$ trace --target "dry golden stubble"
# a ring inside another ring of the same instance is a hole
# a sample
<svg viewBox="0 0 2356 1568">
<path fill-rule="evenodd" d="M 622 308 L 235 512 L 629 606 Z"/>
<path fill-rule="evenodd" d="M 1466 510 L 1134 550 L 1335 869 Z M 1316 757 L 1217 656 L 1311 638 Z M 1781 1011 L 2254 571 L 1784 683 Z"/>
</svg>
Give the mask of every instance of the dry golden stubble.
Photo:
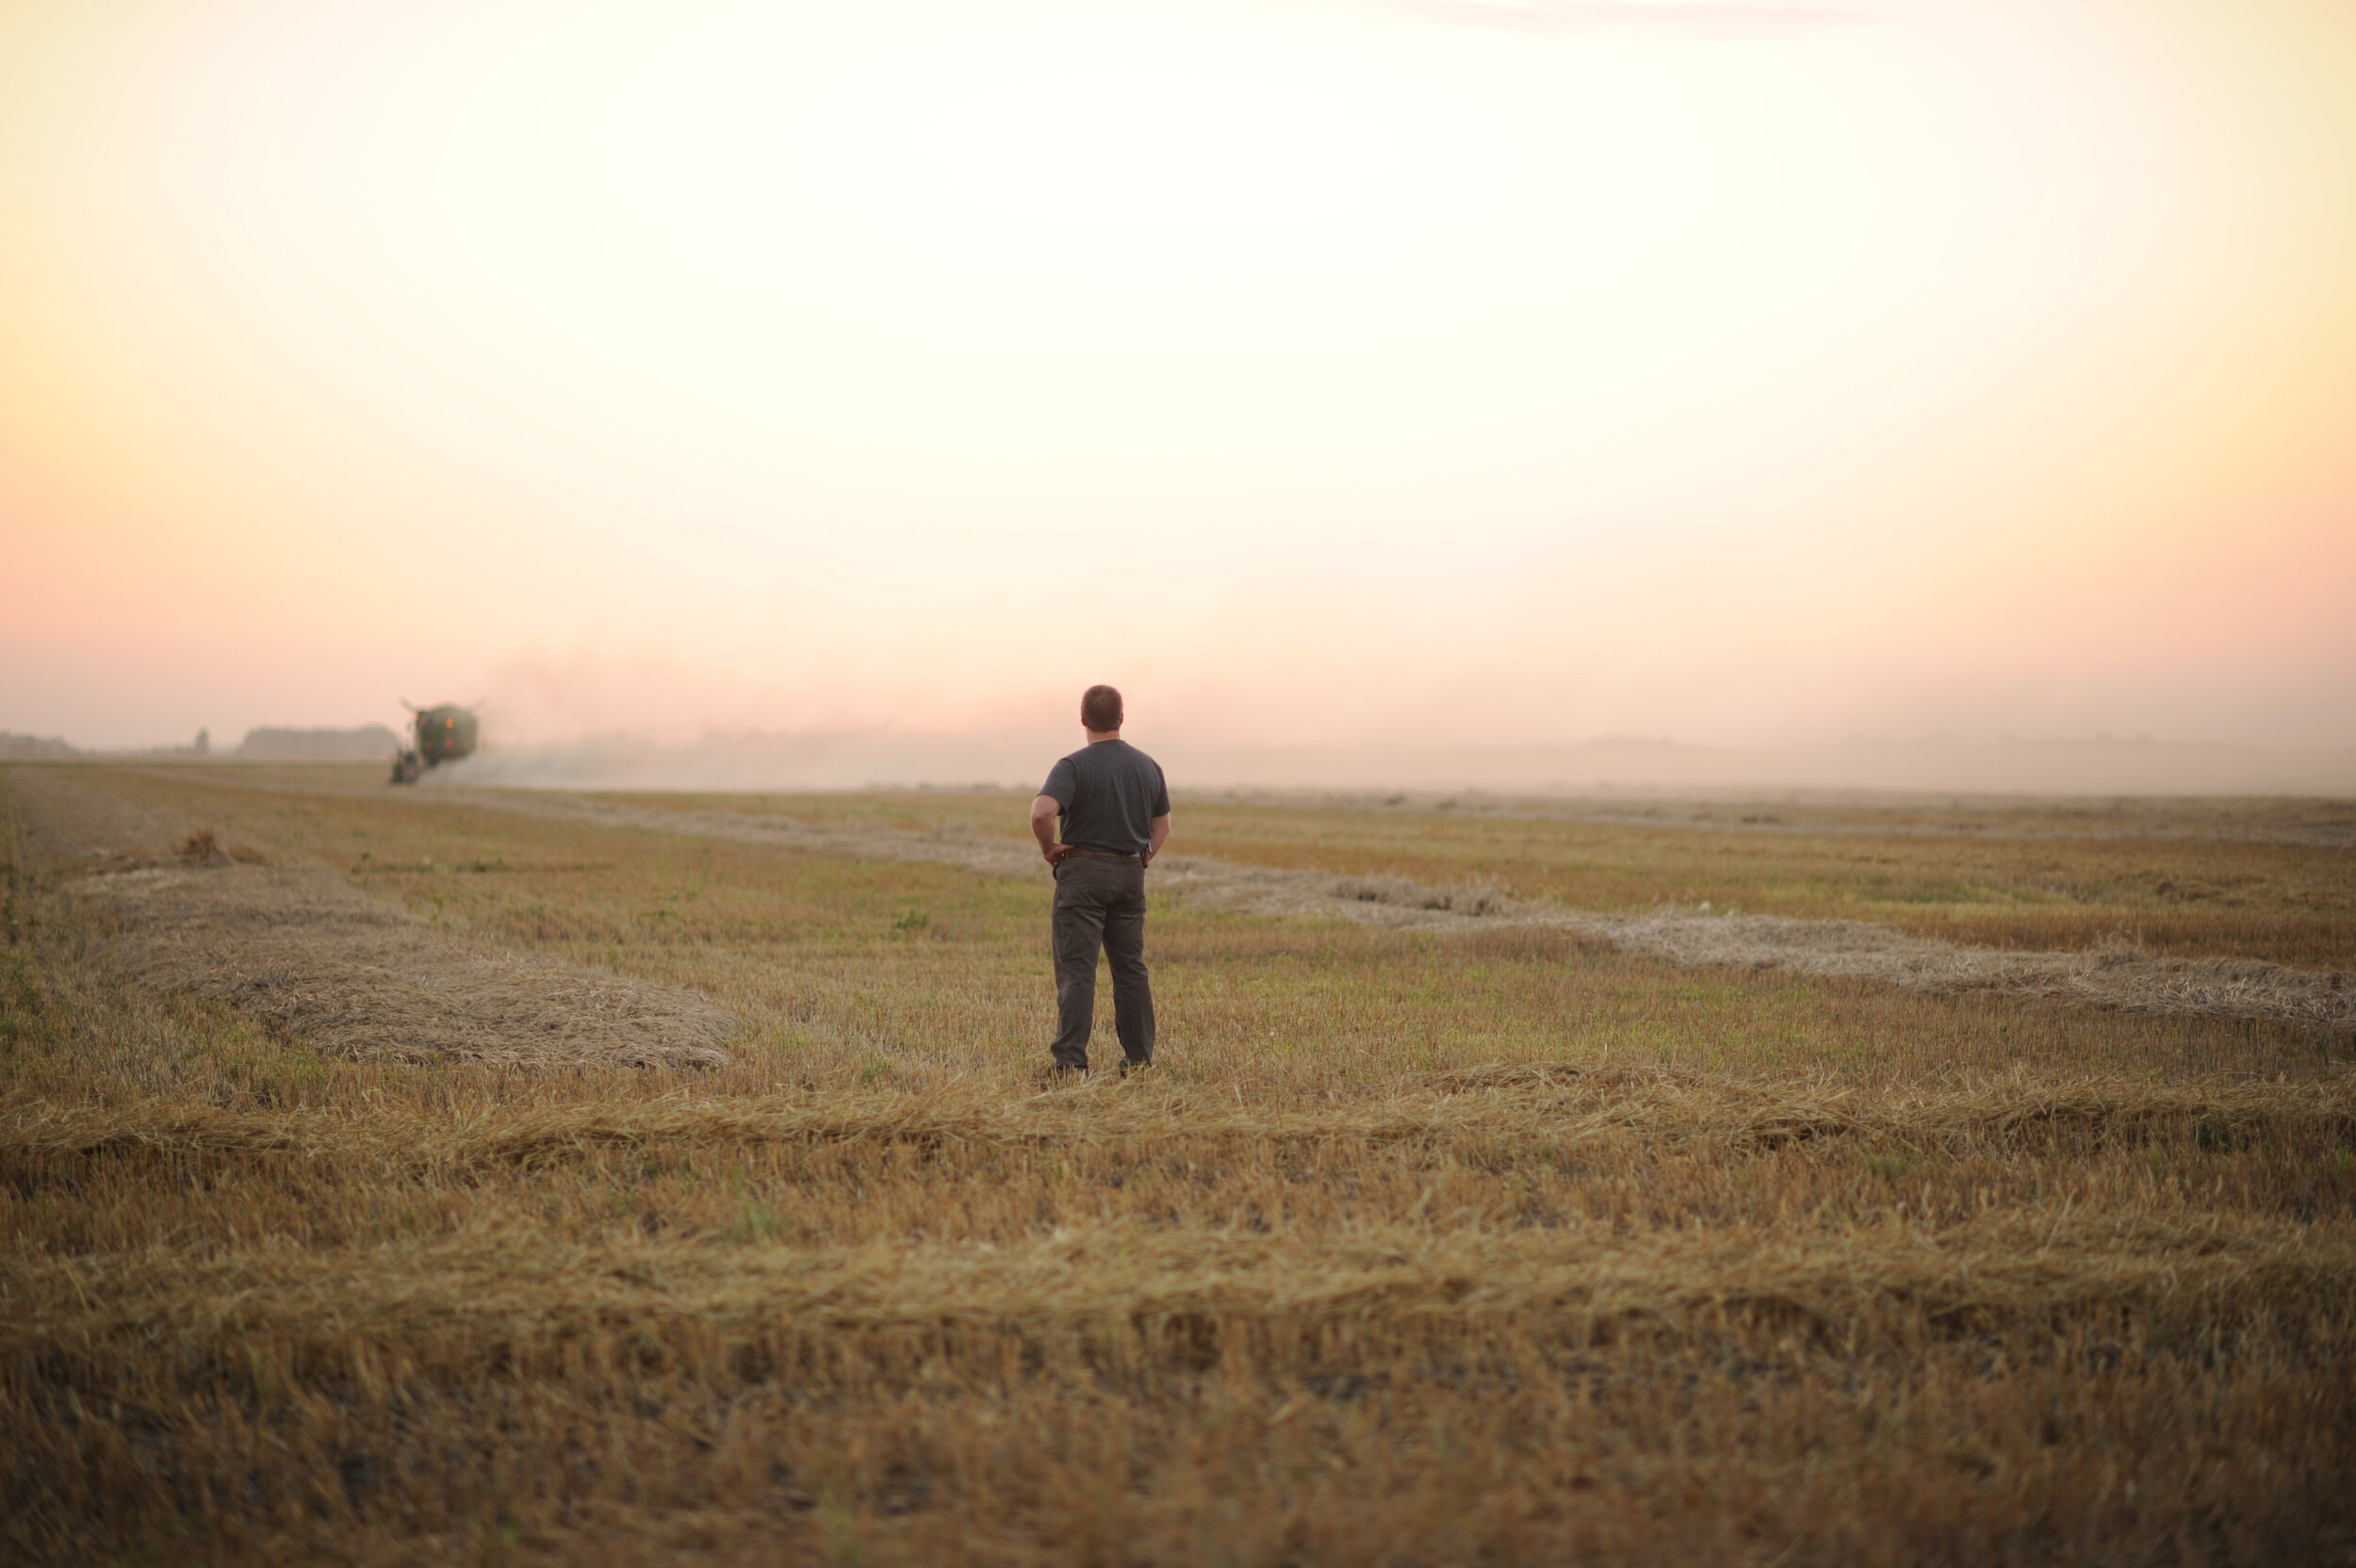
<svg viewBox="0 0 2356 1568">
<path fill-rule="evenodd" d="M 10 1073 L 0 1139 L 0 1392 L 1 1553 L 27 1560 L 620 1560 L 1116 1562 L 1745 1561 L 2327 1560 L 2348 1542 L 2350 1153 L 2342 1069 L 2281 1030 L 1669 970 L 1550 935 L 1446 936 L 1163 914 L 1155 929 L 1179 1050 L 1153 1081 L 1028 1093 L 1039 952 L 1021 889 L 912 863 L 875 867 L 616 832 L 584 855 L 561 825 L 482 821 L 362 803 L 270 822 L 270 797 L 207 786 L 221 829 L 270 846 L 492 868 L 357 874 L 429 920 L 630 935 L 597 962 L 719 993 L 757 1025 L 733 1064 L 698 1076 L 335 1061 L 209 1003 L 108 983 L 69 910 L 35 890 L 16 966 L 40 1004 L 7 1016 Z"/>
<path fill-rule="evenodd" d="M 709 1382 L 793 1365 L 796 1387 L 825 1388 L 820 1363 L 855 1343 L 861 1388 L 1043 1368 L 1069 1380 L 1201 1371 L 1230 1359 L 1262 1381 L 1363 1371 L 1356 1355 L 1332 1358 L 1322 1331 L 1337 1325 L 1387 1345 L 1394 1361 L 1521 1340 L 1568 1352 L 1623 1340 L 1834 1354 L 1860 1365 L 1913 1357 L 1926 1343 L 1985 1334 L 2032 1344 L 2095 1331 L 2143 1354 L 2272 1353 L 2345 1344 L 2351 1328 L 2356 1241 L 2286 1222 L 2216 1216 L 2195 1220 L 1995 1214 L 1944 1228 L 1892 1221 L 1821 1234 L 1730 1226 L 1614 1235 L 1609 1227 L 1454 1231 L 1372 1222 L 1318 1239 L 1116 1226 L 1067 1227 L 1008 1246 L 871 1244 L 839 1248 L 622 1238 L 584 1247 L 518 1224 L 401 1246 L 259 1250 L 211 1259 L 128 1254 L 98 1269 L 71 1259 L 10 1265 L 0 1351 L 21 1391 L 79 1389 L 86 1398 L 141 1398 L 230 1387 L 270 1398 L 304 1386 L 340 1387 L 373 1364 L 436 1382 L 501 1376 L 573 1379 L 672 1365 Z"/>
<path fill-rule="evenodd" d="M 1779 1366 L 1599 1350 L 1566 1377 L 1512 1384 L 1477 1367 L 1422 1368 L 1403 1390 L 1376 1376 L 1260 1391 L 1216 1374 L 1170 1380 L 1153 1402 L 1096 1383 L 1016 1382 L 1006 1397 L 949 1388 L 883 1399 L 805 1399 L 774 1385 L 733 1394 L 654 1375 L 597 1394 L 563 1394 L 525 1381 L 259 1410 L 224 1400 L 184 1417 L 125 1406 L 121 1420 L 43 1425 L 43 1460 L 76 1519 L 110 1518 L 118 1529 L 35 1532 L 25 1512 L 0 1527 L 46 1560 L 144 1553 L 197 1561 L 500 1560 L 1074 1563 L 1555 1561 L 1590 1554 L 1655 1561 L 1777 1562 L 1803 1547 L 1813 1561 L 2152 1560 L 2196 1538 L 2205 1559 L 2255 1561 L 2332 1548 L 2332 1452 L 2299 1440 L 2327 1429 L 2338 1389 L 2261 1369 L 2225 1376 L 2185 1361 L 2119 1360 L 2099 1344 L 2039 1362 L 1960 1355 L 1856 1386 Z M 435 1432 L 499 1430 L 500 1473 Z M 2233 1456 L 2281 1455 L 2254 1491 Z M 2086 1398 L 2087 1365 L 2103 1366 L 2097 1398 Z M 2205 1417 L 2196 1429 L 2175 1413 L 2197 1402 Z"/>
<path fill-rule="evenodd" d="M 1939 993 L 1988 990 L 2150 1013 L 2287 1020 L 2331 1033 L 2356 1029 L 2356 975 L 2299 970 L 2253 957 L 2176 956 L 2148 952 L 2121 923 L 2079 934 L 2069 952 L 1968 947 L 1885 923 L 1755 913 L 1744 916 L 1657 906 L 1643 912 L 1570 908 L 1513 899 L 1497 885 L 1492 860 L 1450 863 L 1412 857 L 1448 880 L 1384 874 L 1330 874 L 1314 867 L 1335 858 L 1321 846 L 1305 853 L 1306 865 L 1242 863 L 1180 853 L 1160 860 L 1155 886 L 1189 906 L 1260 915 L 1311 915 L 1398 925 L 1464 929 L 1498 924 L 1551 925 L 1673 963 L 1857 978 Z M 883 859 L 947 862 L 992 875 L 1037 878 L 1038 858 L 1023 845 L 942 826 L 920 833 L 878 823 L 814 823 L 778 814 L 469 791 L 463 798 L 484 808 L 578 822 Z M 2337 860 L 2345 851 L 2266 848 L 2244 853 Z M 1366 850 L 1342 847 L 1341 864 L 1365 862 Z M 2356 905 L 2348 906 L 2346 925 L 2356 933 Z"/>
<path fill-rule="evenodd" d="M 105 870 L 62 881 L 66 893 L 94 907 L 106 937 L 98 954 L 108 969 L 164 991 L 222 1000 L 330 1054 L 428 1060 L 450 1056 L 520 1064 L 608 1062 L 707 1067 L 723 1064 L 737 1021 L 702 996 L 474 941 L 356 890 L 326 867 L 270 867 L 263 852 L 242 844 L 226 850 L 209 825 L 188 833 L 169 856 L 143 856 L 139 846 L 162 837 L 166 814 L 119 800 L 89 801 L 62 790 L 59 778 L 43 775 L 33 780 L 53 851 L 96 839 Z"/>
<path fill-rule="evenodd" d="M 2260 1139 L 2336 1151 L 2356 1144 L 2356 1080 L 2177 1083 L 2087 1075 L 2055 1080 L 2018 1073 L 2000 1078 L 1867 1090 L 1836 1079 L 1740 1079 L 1684 1068 L 1494 1063 L 1428 1074 L 1429 1087 L 1365 1102 L 1260 1113 L 1221 1102 L 1217 1091 L 1183 1086 L 1006 1099 L 992 1085 L 965 1085 L 928 1094 L 851 1092 L 793 1098 L 728 1096 L 643 1103 L 485 1104 L 434 1118 L 387 1102 L 332 1110 L 239 1111 L 159 1099 L 108 1106 L 19 1105 L 0 1114 L 0 1172 L 29 1181 L 41 1166 L 106 1154 L 166 1162 L 194 1154 L 283 1153 L 297 1159 L 355 1161 L 382 1169 L 448 1170 L 558 1165 L 604 1150 L 744 1150 L 766 1145 L 906 1145 L 917 1148 L 1147 1150 L 1172 1143 L 1253 1152 L 1317 1144 L 1366 1148 L 1564 1150 L 1620 1134 L 1655 1147 L 1698 1141 L 1734 1150 L 1772 1150 L 1814 1140 L 1849 1137 L 1904 1152 L 2018 1154 L 2175 1143 L 2244 1148 Z"/>
</svg>

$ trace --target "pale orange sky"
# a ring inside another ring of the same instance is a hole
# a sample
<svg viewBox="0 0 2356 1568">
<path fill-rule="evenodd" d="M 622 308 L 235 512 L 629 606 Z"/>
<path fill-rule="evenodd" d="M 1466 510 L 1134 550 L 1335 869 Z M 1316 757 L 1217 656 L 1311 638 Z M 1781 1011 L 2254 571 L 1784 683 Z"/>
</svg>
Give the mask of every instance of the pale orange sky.
<svg viewBox="0 0 2356 1568">
<path fill-rule="evenodd" d="M 1298 0 L 991 5 L 41 4 L 0 10 L 0 727 L 113 745 L 399 717 L 395 699 L 492 698 L 495 736 L 855 727 L 1027 736 L 1089 679 L 1118 680 L 1170 743 L 1562 743 L 1619 732 L 1744 746 L 1874 734 L 2125 734 L 2292 748 L 2356 748 L 2356 15 L 2344 0 L 1798 6 Z"/>
</svg>

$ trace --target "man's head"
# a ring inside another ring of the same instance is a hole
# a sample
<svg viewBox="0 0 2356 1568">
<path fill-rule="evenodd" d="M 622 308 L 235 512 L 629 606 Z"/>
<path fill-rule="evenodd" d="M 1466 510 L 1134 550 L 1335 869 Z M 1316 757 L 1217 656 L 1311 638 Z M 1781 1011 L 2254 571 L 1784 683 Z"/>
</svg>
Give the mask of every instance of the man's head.
<svg viewBox="0 0 2356 1568">
<path fill-rule="evenodd" d="M 1104 733 L 1116 731 L 1121 727 L 1124 716 L 1121 694 L 1110 685 L 1098 684 L 1088 689 L 1082 699 L 1081 717 L 1084 727 L 1092 733 Z"/>
</svg>

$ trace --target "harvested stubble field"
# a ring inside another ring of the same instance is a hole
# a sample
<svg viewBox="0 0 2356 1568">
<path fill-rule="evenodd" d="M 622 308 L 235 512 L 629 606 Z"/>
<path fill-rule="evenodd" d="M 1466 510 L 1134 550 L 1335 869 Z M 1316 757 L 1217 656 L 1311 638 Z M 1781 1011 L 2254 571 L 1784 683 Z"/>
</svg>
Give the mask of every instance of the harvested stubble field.
<svg viewBox="0 0 2356 1568">
<path fill-rule="evenodd" d="M 2331 807 L 1829 806 L 1795 826 L 1791 805 L 1641 822 L 1541 803 L 1186 801 L 1152 936 L 1166 1058 L 1150 1075 L 1043 1093 L 1045 880 L 1007 858 L 1023 801 L 990 792 L 574 802 L 377 786 L 373 770 L 43 766 L 6 774 L 0 1128 L 0 1555 L 10 1560 L 1495 1563 L 1569 1560 L 2256 1562 L 2356 1560 L 2356 1087 L 2342 983 L 2356 881 Z M 1687 963 L 1628 934 L 1703 898 L 1754 914 L 1884 921 L 1928 937 L 2066 951 L 2125 943 L 2175 963 L 2285 964 L 2302 1012 L 2158 1003 L 2139 1012 L 2045 995 Z M 1303 872 L 1373 888 L 1320 903 Z"/>
</svg>

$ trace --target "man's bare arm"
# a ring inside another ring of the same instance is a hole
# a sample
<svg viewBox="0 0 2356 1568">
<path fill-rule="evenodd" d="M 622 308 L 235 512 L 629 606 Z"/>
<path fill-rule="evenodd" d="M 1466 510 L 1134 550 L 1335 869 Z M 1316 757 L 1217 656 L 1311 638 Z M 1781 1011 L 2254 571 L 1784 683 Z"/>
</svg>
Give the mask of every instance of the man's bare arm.
<svg viewBox="0 0 2356 1568">
<path fill-rule="evenodd" d="M 1166 812 L 1151 820 L 1150 825 L 1150 841 L 1142 861 L 1147 865 L 1158 855 L 1170 831 L 1171 818 L 1170 813 Z"/>
<path fill-rule="evenodd" d="M 1046 862 L 1051 866 L 1057 865 L 1065 856 L 1065 849 L 1055 841 L 1055 822 L 1063 807 L 1053 795 L 1042 793 L 1035 797 L 1030 815 L 1031 827 Z"/>
</svg>

